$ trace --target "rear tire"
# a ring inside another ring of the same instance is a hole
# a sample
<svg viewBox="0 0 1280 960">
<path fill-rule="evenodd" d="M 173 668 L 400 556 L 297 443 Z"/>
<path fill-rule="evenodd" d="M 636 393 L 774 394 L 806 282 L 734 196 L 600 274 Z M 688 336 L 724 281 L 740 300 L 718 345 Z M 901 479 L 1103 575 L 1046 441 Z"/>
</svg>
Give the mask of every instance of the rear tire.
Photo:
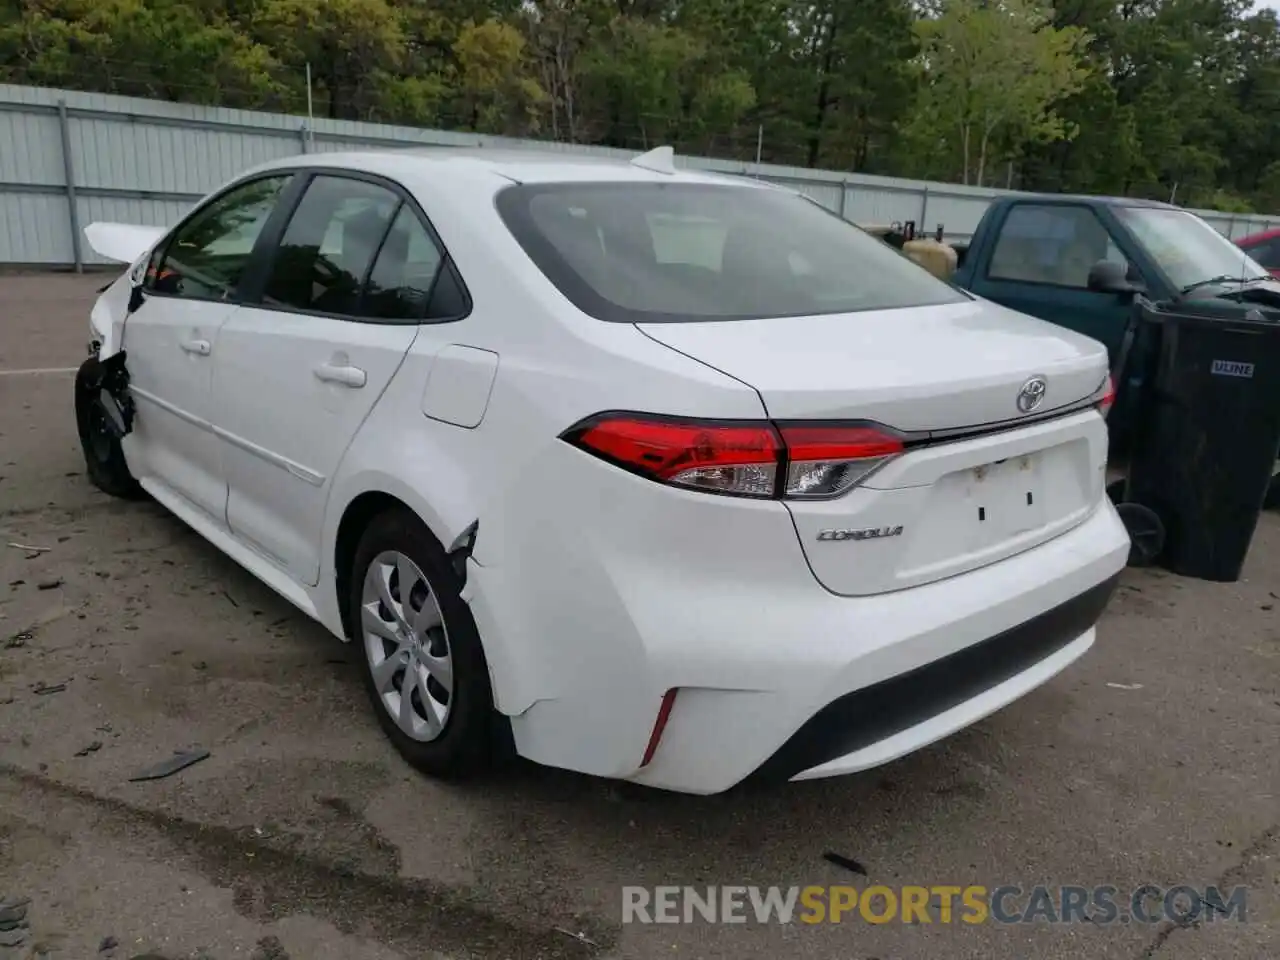
<svg viewBox="0 0 1280 960">
<path fill-rule="evenodd" d="M 107 428 L 105 417 L 98 400 L 100 376 L 98 359 L 92 356 L 82 364 L 76 376 L 74 399 L 78 432 L 89 478 L 94 485 L 111 496 L 134 500 L 145 498 L 146 494 L 130 471 L 119 439 L 112 435 Z"/>
<path fill-rule="evenodd" d="M 459 581 L 442 546 L 419 519 L 407 509 L 395 509 L 374 517 L 361 538 L 352 564 L 347 629 L 360 664 L 363 682 L 380 725 L 399 753 L 414 767 L 433 777 L 452 778 L 481 772 L 492 763 L 493 704 L 489 673 L 477 628 L 467 604 L 461 599 Z"/>
<path fill-rule="evenodd" d="M 1128 565 L 1134 567 L 1146 567 L 1157 561 L 1164 549 L 1167 537 L 1167 532 L 1163 521 L 1155 511 L 1145 506 L 1130 501 L 1117 504 L 1116 509 L 1130 536 L 1131 542 Z"/>
</svg>

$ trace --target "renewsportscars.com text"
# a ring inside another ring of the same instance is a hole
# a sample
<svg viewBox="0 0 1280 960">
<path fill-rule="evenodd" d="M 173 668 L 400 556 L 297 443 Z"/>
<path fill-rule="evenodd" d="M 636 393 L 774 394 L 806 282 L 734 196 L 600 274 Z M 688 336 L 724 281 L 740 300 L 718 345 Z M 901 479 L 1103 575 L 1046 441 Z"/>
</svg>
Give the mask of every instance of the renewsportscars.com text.
<svg viewBox="0 0 1280 960">
<path fill-rule="evenodd" d="M 871 886 L 861 891 L 851 886 L 762 887 L 754 886 L 686 887 L 674 886 L 622 888 L 622 923 L 701 923 L 822 924 L 849 922 L 923 924 L 972 924 L 1087 923 L 1099 925 L 1230 920 L 1246 922 L 1247 888 L 1237 887 L 1225 894 L 1213 885 L 1202 889 L 1183 884 L 1167 888 L 1147 884 L 1126 892 L 1114 886 L 997 886 L 906 885 L 897 887 Z"/>
</svg>

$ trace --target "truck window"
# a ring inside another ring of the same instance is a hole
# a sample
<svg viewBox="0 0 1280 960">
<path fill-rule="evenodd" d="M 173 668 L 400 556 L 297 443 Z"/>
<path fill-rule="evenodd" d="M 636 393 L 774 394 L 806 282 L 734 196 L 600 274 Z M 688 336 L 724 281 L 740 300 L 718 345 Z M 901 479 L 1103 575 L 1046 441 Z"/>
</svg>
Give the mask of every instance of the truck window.
<svg viewBox="0 0 1280 960">
<path fill-rule="evenodd" d="M 1131 231 L 1138 242 L 1179 290 L 1216 277 L 1237 277 L 1242 281 L 1269 277 L 1268 272 L 1247 252 L 1238 247 L 1201 218 L 1185 210 L 1165 207 L 1123 206 L 1115 208 L 1116 215 Z"/>
<path fill-rule="evenodd" d="M 1024 203 L 1015 205 L 1005 218 L 994 246 L 987 273 L 988 279 L 1046 284 L 1077 289 L 1087 289 L 1088 272 L 1099 260 L 1108 259 L 1127 266 L 1127 261 L 1093 211 L 1084 206 Z"/>
</svg>

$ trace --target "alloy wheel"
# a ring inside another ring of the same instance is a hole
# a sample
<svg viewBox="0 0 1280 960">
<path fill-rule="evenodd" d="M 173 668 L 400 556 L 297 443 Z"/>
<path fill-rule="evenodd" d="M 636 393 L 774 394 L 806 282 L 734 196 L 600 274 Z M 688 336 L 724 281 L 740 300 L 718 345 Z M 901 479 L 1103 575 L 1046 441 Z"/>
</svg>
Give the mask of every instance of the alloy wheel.
<svg viewBox="0 0 1280 960">
<path fill-rule="evenodd" d="M 363 583 L 360 616 L 360 630 L 373 681 L 383 706 L 403 733 L 418 742 L 429 742 L 440 736 L 449 718 L 454 685 L 453 666 L 447 628 L 434 591 L 419 567 L 406 555 L 397 551 L 386 551 L 377 555 L 369 566 Z"/>
</svg>

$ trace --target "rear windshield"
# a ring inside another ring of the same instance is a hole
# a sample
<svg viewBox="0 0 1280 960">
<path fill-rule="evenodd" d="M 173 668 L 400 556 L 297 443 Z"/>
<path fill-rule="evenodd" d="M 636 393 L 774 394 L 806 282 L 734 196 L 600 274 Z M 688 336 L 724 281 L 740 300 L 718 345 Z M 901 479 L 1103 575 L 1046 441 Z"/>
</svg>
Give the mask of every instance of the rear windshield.
<svg viewBox="0 0 1280 960">
<path fill-rule="evenodd" d="M 789 193 L 746 185 L 616 182 L 512 186 L 499 193 L 496 208 L 511 232 L 538 267 L 580 310 L 599 319 L 624 322 L 680 322 L 804 316 L 923 306 L 965 301 L 967 297 L 888 245 L 806 199 Z"/>
</svg>

